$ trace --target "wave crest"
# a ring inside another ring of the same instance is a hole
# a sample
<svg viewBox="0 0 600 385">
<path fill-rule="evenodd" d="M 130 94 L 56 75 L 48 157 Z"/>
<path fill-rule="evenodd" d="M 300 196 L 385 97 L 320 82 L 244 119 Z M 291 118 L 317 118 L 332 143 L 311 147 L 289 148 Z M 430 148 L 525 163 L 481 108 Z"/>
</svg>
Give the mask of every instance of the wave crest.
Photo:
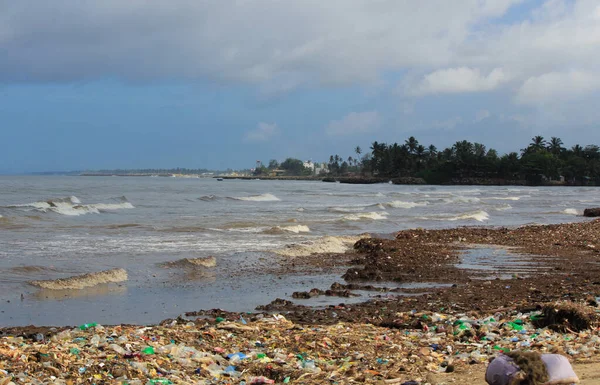
<svg viewBox="0 0 600 385">
<path fill-rule="evenodd" d="M 462 214 L 458 216 L 450 218 L 447 220 L 453 221 L 464 220 L 473 219 L 478 221 L 481 222 L 485 221 L 489 219 L 489 215 L 486 211 L 480 210 L 468 213 Z"/>
<path fill-rule="evenodd" d="M 584 213 L 574 208 L 568 208 L 563 211 L 564 214 L 571 215 L 580 216 Z"/>
<path fill-rule="evenodd" d="M 397 201 L 393 201 L 385 203 L 383 205 L 390 208 L 399 208 L 408 209 L 416 207 L 423 207 L 428 205 L 428 202 L 419 202 L 421 203 L 407 201 L 403 201 L 395 200 Z"/>
<path fill-rule="evenodd" d="M 387 215 L 390 215 L 386 212 L 368 212 L 366 213 L 360 213 L 347 215 L 343 216 L 344 221 L 345 220 L 353 221 L 368 220 L 384 220 L 388 219 Z"/>
<path fill-rule="evenodd" d="M 263 231 L 262 232 L 262 233 L 267 234 L 277 234 L 292 233 L 297 234 L 302 233 L 306 233 L 310 232 L 310 228 L 308 226 L 304 225 L 294 225 L 290 226 L 278 226 L 272 227 Z"/>
<path fill-rule="evenodd" d="M 34 210 L 46 213 L 49 212 L 53 212 L 61 215 L 74 216 L 89 214 L 99 214 L 106 211 L 113 211 L 123 209 L 131 209 L 135 208 L 125 197 L 113 198 L 115 203 L 82 204 L 80 200 L 74 196 L 51 199 L 44 201 L 8 206 L 10 208 L 30 208 Z"/>
<path fill-rule="evenodd" d="M 277 250 L 273 250 L 273 252 L 279 255 L 289 257 L 298 257 L 309 256 L 313 254 L 330 253 L 343 253 L 351 249 L 357 241 L 363 238 L 370 237 L 367 235 L 360 236 L 342 236 L 338 237 L 328 236 L 311 241 L 307 241 L 299 244 L 291 244 L 282 249 Z"/>
<path fill-rule="evenodd" d="M 266 201 L 280 201 L 280 199 L 274 195 L 269 193 L 264 193 L 266 194 L 254 195 L 256 196 L 240 197 L 231 197 L 230 199 L 238 200 L 243 201 L 268 202 Z"/>
<path fill-rule="evenodd" d="M 217 262 L 215 256 L 208 256 L 210 257 L 186 258 L 185 258 L 170 262 L 162 263 L 161 266 L 166 267 L 198 267 L 211 268 L 216 267 Z"/>
<path fill-rule="evenodd" d="M 92 287 L 100 284 L 122 282 L 127 280 L 128 276 L 126 270 L 119 268 L 80 275 L 67 278 L 63 278 L 52 280 L 43 280 L 29 281 L 30 284 L 41 288 L 53 290 L 76 289 L 82 289 L 88 287 Z"/>
</svg>

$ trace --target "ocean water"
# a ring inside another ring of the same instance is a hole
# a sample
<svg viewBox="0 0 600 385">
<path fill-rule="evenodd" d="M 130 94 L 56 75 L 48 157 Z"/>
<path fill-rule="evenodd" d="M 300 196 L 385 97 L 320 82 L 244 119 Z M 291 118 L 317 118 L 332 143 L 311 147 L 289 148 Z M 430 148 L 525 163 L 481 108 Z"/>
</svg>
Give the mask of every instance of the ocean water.
<svg viewBox="0 0 600 385">
<path fill-rule="evenodd" d="M 600 205 L 597 188 L 575 187 L 511 187 L 356 185 L 303 181 L 230 180 L 136 177 L 114 177 L 0 176 L 0 326 L 32 324 L 43 325 L 79 324 L 84 322 L 119 323 L 126 322 L 151 323 L 192 310 L 218 308 L 229 310 L 249 311 L 276 298 L 289 296 L 294 291 L 320 287 L 340 279 L 338 271 L 316 272 L 310 275 L 284 277 L 264 273 L 264 269 L 276 256 L 273 252 L 292 244 L 318 240 L 326 236 L 347 236 L 365 233 L 388 234 L 407 228 L 440 228 L 469 225 L 509 226 L 580 221 L 583 208 Z M 115 268 L 126 269 L 129 279 L 125 282 L 77 290 L 47 290 L 31 285 L 30 281 L 56 279 Z M 215 256 L 217 267 L 200 269 L 171 261 Z"/>
</svg>

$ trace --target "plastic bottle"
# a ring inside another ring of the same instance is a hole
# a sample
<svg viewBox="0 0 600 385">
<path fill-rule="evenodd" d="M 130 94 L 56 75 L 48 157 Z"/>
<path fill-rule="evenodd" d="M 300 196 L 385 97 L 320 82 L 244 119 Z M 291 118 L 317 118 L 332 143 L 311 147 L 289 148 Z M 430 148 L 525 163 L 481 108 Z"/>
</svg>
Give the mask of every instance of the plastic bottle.
<svg viewBox="0 0 600 385">
<path fill-rule="evenodd" d="M 93 347 L 98 347 L 100 343 L 101 340 L 99 335 L 95 334 L 94 335 L 90 341 L 91 345 L 95 346 Z"/>
<path fill-rule="evenodd" d="M 98 326 L 97 325 L 97 323 L 87 323 L 80 326 L 79 327 L 80 330 L 86 330 L 92 327 Z"/>
<path fill-rule="evenodd" d="M 120 346 L 116 344 L 111 344 L 107 347 L 112 350 L 119 354 L 125 355 L 127 352 L 125 349 Z"/>
<path fill-rule="evenodd" d="M 137 362 L 133 361 L 135 362 L 131 362 L 131 366 L 136 369 L 140 371 L 144 374 L 146 375 L 149 374 L 149 371 L 146 364 L 141 362 Z"/>
</svg>

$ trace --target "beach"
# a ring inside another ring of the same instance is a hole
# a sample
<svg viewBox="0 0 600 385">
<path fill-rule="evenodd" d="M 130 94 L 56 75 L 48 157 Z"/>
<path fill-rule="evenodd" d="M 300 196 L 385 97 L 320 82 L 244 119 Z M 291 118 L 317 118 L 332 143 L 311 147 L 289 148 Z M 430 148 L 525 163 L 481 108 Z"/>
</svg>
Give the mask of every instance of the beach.
<svg viewBox="0 0 600 385">
<path fill-rule="evenodd" d="M 74 328 L 20 327 L 3 329 L 0 344 L 0 367 L 10 379 L 28 370 L 22 381 L 53 376 L 60 383 L 82 383 L 88 381 L 124 381 L 128 383 L 319 383 L 338 382 L 443 384 L 464 381 L 482 384 L 487 360 L 504 350 L 522 349 L 566 354 L 573 363 L 584 384 L 597 384 L 599 380 L 597 365 L 600 351 L 600 333 L 598 328 L 600 220 L 576 223 L 500 228 L 465 227 L 439 230 L 404 230 L 387 239 L 367 238 L 359 240 L 350 252 L 282 258 L 276 269 L 282 278 L 305 269 L 334 269 L 346 264 L 345 280 L 333 285 L 330 290 L 310 290 L 294 294 L 298 298 L 336 297 L 338 304 L 315 308 L 278 299 L 254 312 L 228 312 L 216 309 L 196 311 L 149 326 L 83 324 Z M 492 269 L 482 261 L 476 261 L 478 268 L 455 263 L 470 250 L 481 251 L 482 247 L 503 252 L 487 262 L 501 265 Z M 343 304 L 353 293 L 376 292 L 381 296 L 363 303 Z M 399 282 L 412 283 L 415 287 L 410 295 L 394 286 Z M 446 284 L 441 287 L 419 287 L 419 283 L 433 281 Z M 565 316 L 550 320 L 551 315 L 561 311 Z"/>
<path fill-rule="evenodd" d="M 600 335 L 598 330 L 600 221 L 582 217 L 583 210 L 595 204 L 593 188 L 467 187 L 328 184 L 313 182 L 171 180 L 179 178 L 120 178 L 118 186 L 100 177 L 88 179 L 17 178 L 0 203 L 2 303 L 0 311 L 0 383 L 126 383 L 130 384 L 195 383 L 352 383 L 410 384 L 481 383 L 488 360 L 503 351 L 517 349 L 564 353 L 573 362 L 585 385 L 597 383 L 596 363 L 600 349 Z"/>
</svg>

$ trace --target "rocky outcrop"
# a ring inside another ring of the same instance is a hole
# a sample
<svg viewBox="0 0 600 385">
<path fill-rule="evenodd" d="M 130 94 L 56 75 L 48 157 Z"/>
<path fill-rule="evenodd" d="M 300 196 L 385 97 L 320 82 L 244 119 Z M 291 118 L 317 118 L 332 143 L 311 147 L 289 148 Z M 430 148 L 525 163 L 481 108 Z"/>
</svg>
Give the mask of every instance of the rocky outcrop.
<svg viewBox="0 0 600 385">
<path fill-rule="evenodd" d="M 600 207 L 596 208 L 589 208 L 584 210 L 584 216 L 587 217 L 600 217 Z"/>
</svg>

